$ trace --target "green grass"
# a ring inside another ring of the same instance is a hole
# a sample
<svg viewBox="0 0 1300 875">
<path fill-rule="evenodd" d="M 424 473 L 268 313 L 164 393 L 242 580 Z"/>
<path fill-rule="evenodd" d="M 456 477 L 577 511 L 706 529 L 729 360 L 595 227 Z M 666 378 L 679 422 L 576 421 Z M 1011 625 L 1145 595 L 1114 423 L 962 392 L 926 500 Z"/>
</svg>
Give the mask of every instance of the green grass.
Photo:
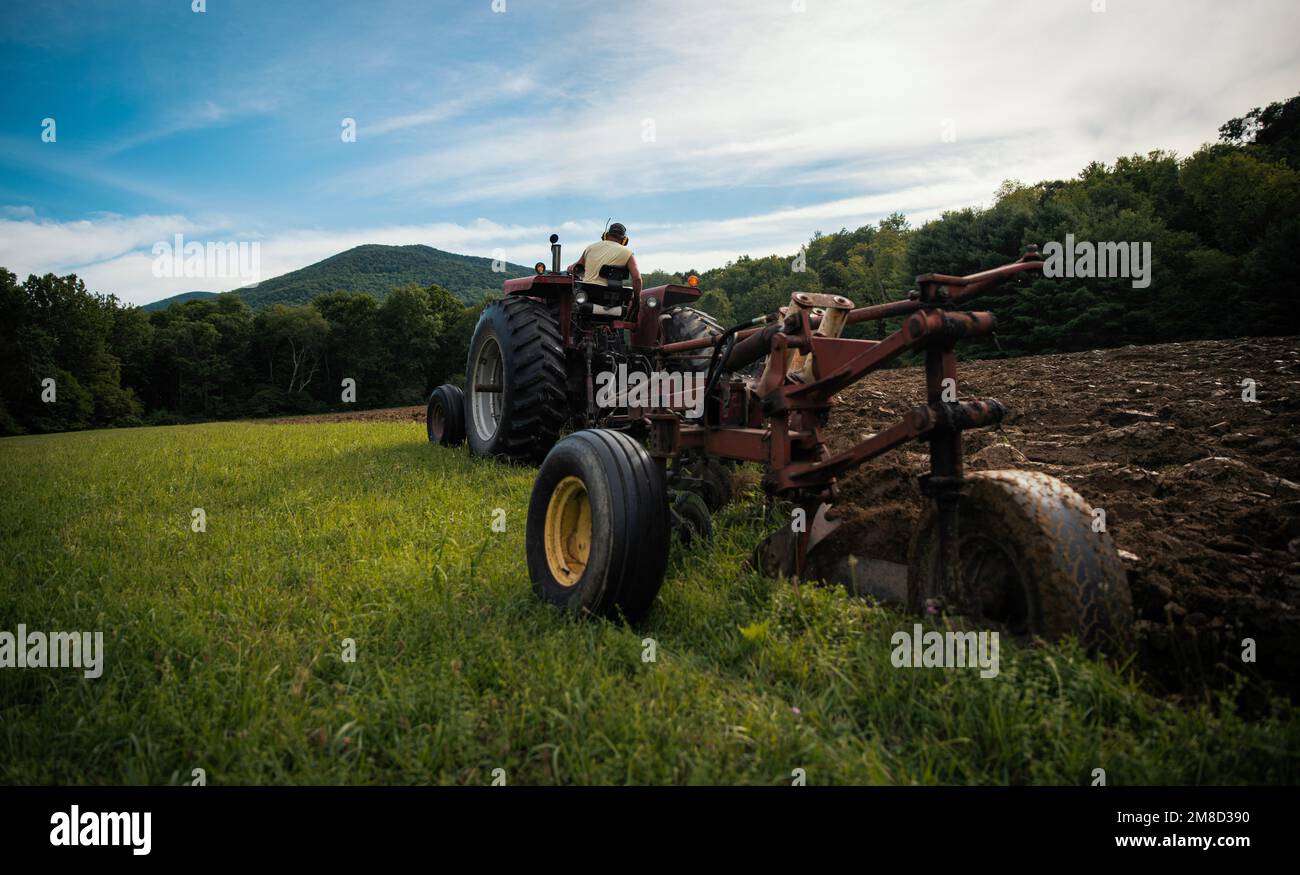
<svg viewBox="0 0 1300 875">
<path fill-rule="evenodd" d="M 0 783 L 178 783 L 203 767 L 210 783 L 486 783 L 502 767 L 509 783 L 789 783 L 793 769 L 805 769 L 808 783 L 1090 783 L 1093 768 L 1105 768 L 1108 783 L 1295 783 L 1300 738 L 1294 708 L 1277 700 L 1266 717 L 1244 721 L 1219 697 L 1183 704 L 1152 697 L 1130 673 L 1085 658 L 1072 646 L 1002 649 L 1002 674 L 893 668 L 889 638 L 913 620 L 826 589 L 803 588 L 755 576 L 741 566 L 761 531 L 761 502 L 751 497 L 721 514 L 713 547 L 674 555 L 658 605 L 640 628 L 566 618 L 531 595 L 522 545 L 532 472 L 430 447 L 416 424 L 267 425 L 244 423 L 76 433 L 0 440 L 0 630 L 103 630 L 107 652 L 103 677 L 88 681 L 76 670 L 0 668 Z M 190 531 L 192 507 L 206 510 L 207 533 Z M 642 662 L 643 638 L 657 642 L 657 662 Z M 341 659 L 344 638 L 356 641 L 356 662 Z M 497 507 L 506 509 L 506 532 L 490 527 Z"/>
</svg>

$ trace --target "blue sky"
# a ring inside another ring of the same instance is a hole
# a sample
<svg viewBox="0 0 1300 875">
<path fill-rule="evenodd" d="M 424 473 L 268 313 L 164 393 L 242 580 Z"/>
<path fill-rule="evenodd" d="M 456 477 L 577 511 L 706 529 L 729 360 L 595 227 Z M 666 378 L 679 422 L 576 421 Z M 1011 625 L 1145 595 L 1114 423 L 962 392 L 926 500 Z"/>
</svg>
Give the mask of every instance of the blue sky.
<svg viewBox="0 0 1300 875">
<path fill-rule="evenodd" d="M 93 288 L 138 304 L 191 288 L 223 290 L 239 283 L 220 277 L 155 277 L 151 246 L 183 233 L 188 240 L 258 241 L 264 279 L 361 243 L 418 243 L 529 264 L 546 256 L 545 236 L 555 230 L 573 247 L 594 238 L 608 215 L 626 223 L 643 268 L 707 268 L 745 254 L 793 253 L 813 232 L 855 227 L 899 210 L 918 222 L 951 208 L 988 203 L 1001 180 L 1071 177 L 1087 162 L 1162 147 L 1188 154 L 1229 117 L 1300 91 L 1300 5 L 1291 0 L 1234 4 L 1181 0 L 1095 0 L 848 2 L 801 0 L 593 2 L 256 2 L 212 0 L 197 14 L 188 0 L 3 4 L 0 29 L 0 264 L 16 272 L 78 272 Z M 344 118 L 356 119 L 356 142 L 341 139 Z M 55 119 L 56 142 L 42 142 L 45 118 Z"/>
</svg>

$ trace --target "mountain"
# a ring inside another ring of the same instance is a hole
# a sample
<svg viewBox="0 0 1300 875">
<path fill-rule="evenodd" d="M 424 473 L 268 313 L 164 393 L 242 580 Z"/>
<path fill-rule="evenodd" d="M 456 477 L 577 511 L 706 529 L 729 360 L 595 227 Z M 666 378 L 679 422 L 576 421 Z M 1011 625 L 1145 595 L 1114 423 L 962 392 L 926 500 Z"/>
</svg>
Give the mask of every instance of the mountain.
<svg viewBox="0 0 1300 875">
<path fill-rule="evenodd" d="M 256 310 L 274 303 L 299 304 L 308 302 L 318 294 L 336 291 L 367 292 L 382 300 L 393 288 L 413 284 L 423 287 L 439 284 L 465 303 L 477 303 L 489 292 L 500 293 L 503 279 L 528 275 L 532 268 L 506 262 L 504 272 L 492 271 L 492 259 L 445 252 L 425 245 L 398 246 L 365 244 L 343 252 L 306 267 L 262 282 L 255 287 L 238 289 L 234 292 Z"/>
<path fill-rule="evenodd" d="M 219 293 L 207 291 L 192 291 L 181 293 L 140 306 L 142 310 L 148 311 L 163 310 L 173 304 L 182 303 L 193 300 L 200 300 L 217 297 Z"/>
</svg>

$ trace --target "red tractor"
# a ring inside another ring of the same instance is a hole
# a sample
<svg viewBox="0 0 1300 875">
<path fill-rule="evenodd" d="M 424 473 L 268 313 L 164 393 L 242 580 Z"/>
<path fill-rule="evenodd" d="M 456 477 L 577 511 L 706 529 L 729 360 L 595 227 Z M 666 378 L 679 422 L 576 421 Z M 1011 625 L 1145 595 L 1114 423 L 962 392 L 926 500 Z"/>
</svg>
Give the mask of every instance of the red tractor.
<svg viewBox="0 0 1300 875">
<path fill-rule="evenodd" d="M 1006 411 L 996 400 L 957 400 L 956 342 L 993 331 L 992 313 L 959 311 L 958 305 L 998 283 L 1043 266 L 1035 248 L 1016 262 L 965 277 L 923 274 L 907 300 L 861 308 L 840 294 L 797 293 L 779 312 L 728 328 L 688 304 L 699 296 L 695 281 L 631 292 L 617 268 L 602 273 L 610 285 L 586 284 L 560 270 L 560 245 L 551 235 L 551 269 L 539 261 L 532 276 L 505 281 L 503 298 L 487 306 L 476 327 L 467 362 L 466 391 L 441 385 L 428 401 L 428 439 L 449 446 L 467 439 L 474 453 L 540 464 L 528 511 L 526 549 L 533 589 L 544 599 L 571 611 L 637 620 L 648 611 L 662 585 L 672 533 L 708 537 L 709 513 L 729 500 L 732 466 L 749 461 L 764 466 L 763 489 L 793 506 L 792 523 L 760 544 L 754 559 L 762 569 L 798 579 L 833 577 L 834 561 L 816 561 L 816 549 L 838 525 L 833 509 L 837 476 L 910 440 L 928 442 L 932 469 L 920 479 L 931 508 L 914 534 L 902 601 L 915 612 L 956 614 L 1002 627 L 1014 635 L 1077 636 L 1086 646 L 1116 652 L 1128 646 L 1133 612 L 1125 574 L 1110 535 L 1093 529 L 1093 512 L 1079 495 L 1056 479 L 1033 471 L 963 471 L 961 432 L 999 423 Z M 833 456 L 822 440 L 838 391 L 909 350 L 923 351 L 928 400 L 896 424 Z M 610 374 L 640 374 L 642 383 L 659 380 L 660 393 L 600 398 Z M 880 341 L 842 337 L 847 325 L 903 317 L 902 327 Z"/>
</svg>

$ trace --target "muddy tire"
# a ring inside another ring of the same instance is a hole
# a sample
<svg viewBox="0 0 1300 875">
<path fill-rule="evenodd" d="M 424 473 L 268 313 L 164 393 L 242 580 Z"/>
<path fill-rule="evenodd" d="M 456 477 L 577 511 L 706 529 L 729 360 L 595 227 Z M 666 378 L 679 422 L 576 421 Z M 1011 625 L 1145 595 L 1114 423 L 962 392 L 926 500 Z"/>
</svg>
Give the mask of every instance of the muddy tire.
<svg viewBox="0 0 1300 875">
<path fill-rule="evenodd" d="M 556 444 L 541 465 L 529 503 L 526 537 L 527 560 L 534 592 L 544 600 L 569 612 L 638 621 L 648 612 L 662 584 L 669 551 L 669 512 L 663 472 L 641 445 L 623 433 L 594 428 L 573 433 Z"/>
<path fill-rule="evenodd" d="M 465 411 L 464 396 L 462 390 L 454 385 L 442 384 L 431 394 L 426 411 L 426 429 L 429 442 L 444 446 L 457 446 L 465 441 L 465 426 L 464 415 Z"/>
<path fill-rule="evenodd" d="M 668 318 L 663 327 L 663 342 L 667 344 L 721 335 L 725 330 L 712 316 L 694 308 L 680 305 L 668 309 L 665 314 Z M 677 369 L 696 372 L 707 372 L 712 352 L 711 347 L 698 351 L 692 351 L 668 357 L 670 370 Z"/>
<path fill-rule="evenodd" d="M 911 542 L 908 578 L 908 608 L 923 613 L 930 599 L 940 599 L 947 607 L 978 621 L 997 625 L 1018 636 L 1036 636 L 1051 640 L 1075 635 L 1088 650 L 1122 656 L 1132 649 L 1133 611 L 1125 572 L 1110 534 L 1092 531 L 1092 510 L 1079 494 L 1057 479 L 1038 472 L 1002 470 L 967 473 L 959 508 L 958 531 L 963 587 L 968 597 L 942 592 L 937 508 L 931 502 Z"/>
<path fill-rule="evenodd" d="M 467 363 L 464 419 L 469 445 L 474 455 L 499 457 L 526 463 L 539 462 L 557 441 L 566 417 L 565 362 L 561 336 L 555 318 L 545 304 L 527 298 L 511 297 L 490 303 L 480 316 L 471 342 Z"/>
</svg>

